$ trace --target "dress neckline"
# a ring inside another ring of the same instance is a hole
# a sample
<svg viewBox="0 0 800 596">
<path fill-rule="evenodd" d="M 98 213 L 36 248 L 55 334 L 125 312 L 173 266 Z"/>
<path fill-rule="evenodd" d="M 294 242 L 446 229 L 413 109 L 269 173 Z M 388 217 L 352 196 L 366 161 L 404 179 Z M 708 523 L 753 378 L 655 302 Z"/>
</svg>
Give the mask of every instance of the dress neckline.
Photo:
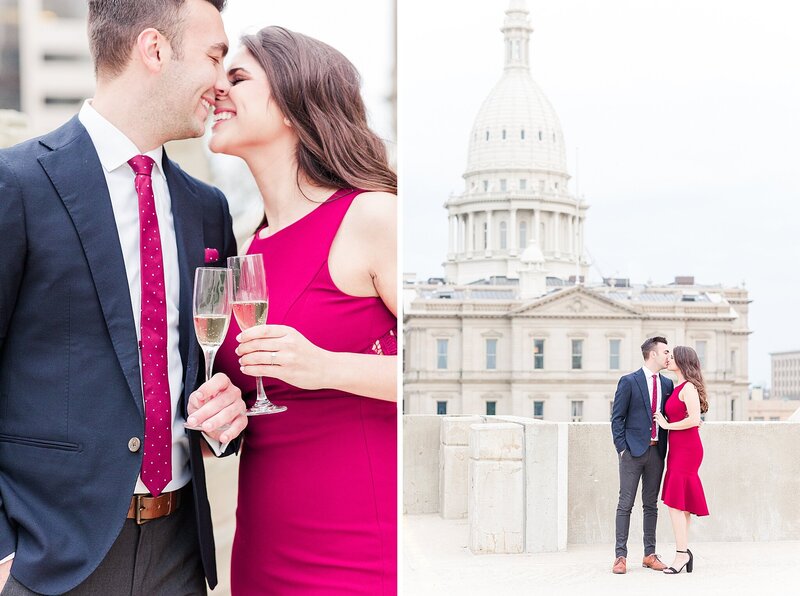
<svg viewBox="0 0 800 596">
<path fill-rule="evenodd" d="M 317 212 L 321 207 L 327 204 L 346 196 L 356 189 L 350 188 L 340 188 L 335 191 L 325 200 L 318 203 L 316 207 L 295 221 L 272 234 L 266 237 L 261 237 L 261 232 L 268 226 L 263 226 L 257 229 L 255 236 L 255 240 L 262 241 L 266 241 L 281 235 L 282 233 L 295 227 L 306 220 L 313 214 Z"/>
</svg>

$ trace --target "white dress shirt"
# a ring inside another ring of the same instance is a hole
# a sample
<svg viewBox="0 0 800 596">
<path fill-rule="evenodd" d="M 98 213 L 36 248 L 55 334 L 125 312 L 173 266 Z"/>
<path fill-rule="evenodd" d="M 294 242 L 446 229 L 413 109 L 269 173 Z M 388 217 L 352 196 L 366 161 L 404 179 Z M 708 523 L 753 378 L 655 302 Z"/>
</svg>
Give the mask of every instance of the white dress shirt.
<svg viewBox="0 0 800 596">
<path fill-rule="evenodd" d="M 646 382 L 648 393 L 648 405 L 652 405 L 653 394 L 653 375 L 655 374 L 657 378 L 657 384 L 656 382 L 657 389 L 656 408 L 656 412 L 661 411 L 662 397 L 663 390 L 662 389 L 660 373 L 654 373 L 644 365 L 641 370 L 644 372 L 646 378 Z M 658 441 L 658 432 L 656 432 L 656 438 L 652 440 Z"/>
<path fill-rule="evenodd" d="M 126 270 L 137 336 L 140 340 L 141 293 L 140 276 L 140 235 L 138 197 L 135 187 L 135 174 L 126 161 L 141 153 L 132 141 L 92 107 L 91 100 L 86 100 L 79 113 L 79 119 L 87 131 L 95 147 L 106 179 Z M 180 405 L 183 388 L 183 364 L 179 348 L 179 309 L 180 287 L 176 238 L 169 190 L 162 166 L 163 147 L 159 147 L 145 154 L 155 161 L 151 177 L 162 248 L 167 314 L 167 355 L 172 417 L 172 478 L 163 492 L 175 491 L 185 485 L 192 479 L 189 465 L 188 440 Z M 145 494 L 149 492 L 139 476 L 135 490 L 135 494 Z M 218 456 L 221 452 L 219 442 L 205 437 Z"/>
</svg>

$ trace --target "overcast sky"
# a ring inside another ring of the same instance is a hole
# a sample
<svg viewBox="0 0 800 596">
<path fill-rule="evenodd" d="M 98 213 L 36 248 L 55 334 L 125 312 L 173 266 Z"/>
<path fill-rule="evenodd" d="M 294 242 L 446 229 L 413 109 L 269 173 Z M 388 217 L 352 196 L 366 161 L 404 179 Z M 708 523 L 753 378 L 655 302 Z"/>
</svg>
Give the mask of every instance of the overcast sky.
<svg viewBox="0 0 800 596">
<path fill-rule="evenodd" d="M 800 36 L 795 32 L 800 15 L 799 4 L 776 0 L 527 0 L 534 29 L 531 46 L 532 73 L 556 109 L 564 131 L 574 193 L 576 152 L 579 148 L 580 191 L 589 204 L 585 242 L 594 264 L 591 276 L 629 276 L 634 283 L 670 283 L 676 275 L 693 275 L 700 284 L 746 285 L 750 293 L 750 381 L 756 383 L 769 382 L 769 352 L 800 348 L 800 270 L 798 266 L 800 225 Z M 454 0 L 401 0 L 399 8 L 400 167 L 404 214 L 404 271 L 417 273 L 418 278 L 442 275 L 447 243 L 447 218 L 443 205 L 449 194 L 462 191 L 468 136 L 479 107 L 503 71 L 502 23 L 509 0 L 484 0 L 467 4 Z"/>
</svg>

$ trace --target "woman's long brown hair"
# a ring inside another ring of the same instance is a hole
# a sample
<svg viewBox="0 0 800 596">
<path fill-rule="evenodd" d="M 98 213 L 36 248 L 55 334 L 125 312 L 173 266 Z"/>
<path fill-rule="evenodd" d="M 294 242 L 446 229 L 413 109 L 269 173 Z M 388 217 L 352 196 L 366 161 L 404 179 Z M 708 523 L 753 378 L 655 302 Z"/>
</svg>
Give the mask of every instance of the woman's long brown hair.
<svg viewBox="0 0 800 596">
<path fill-rule="evenodd" d="M 268 26 L 253 35 L 242 36 L 242 43 L 265 70 L 273 99 L 282 113 L 290 122 L 299 137 L 296 156 L 299 176 L 304 175 L 311 183 L 338 188 L 350 188 L 397 193 L 397 177 L 388 164 L 386 148 L 381 140 L 368 126 L 366 111 L 360 92 L 360 77 L 352 63 L 337 50 L 313 38 L 276 26 Z"/>
<path fill-rule="evenodd" d="M 672 352 L 675 359 L 675 363 L 682 373 L 685 379 L 694 385 L 699 395 L 701 413 L 706 413 L 708 410 L 708 404 L 707 395 L 698 357 L 694 349 L 686 346 L 675 346 Z"/>
</svg>

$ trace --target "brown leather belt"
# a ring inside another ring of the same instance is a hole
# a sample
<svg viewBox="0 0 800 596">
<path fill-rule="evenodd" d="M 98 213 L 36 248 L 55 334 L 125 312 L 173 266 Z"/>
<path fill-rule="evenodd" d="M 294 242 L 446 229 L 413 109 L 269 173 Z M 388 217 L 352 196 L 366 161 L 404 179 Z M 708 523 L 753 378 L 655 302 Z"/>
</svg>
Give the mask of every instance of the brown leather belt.
<svg viewBox="0 0 800 596">
<path fill-rule="evenodd" d="M 654 446 L 658 445 L 658 441 L 652 440 L 650 442 L 650 446 Z"/>
<path fill-rule="evenodd" d="M 184 493 L 189 489 L 190 484 L 180 489 L 162 494 L 157 497 L 149 495 L 133 495 L 127 515 L 127 519 L 134 519 L 139 526 L 149 521 L 167 516 L 178 510 L 183 499 L 188 498 Z"/>
</svg>

